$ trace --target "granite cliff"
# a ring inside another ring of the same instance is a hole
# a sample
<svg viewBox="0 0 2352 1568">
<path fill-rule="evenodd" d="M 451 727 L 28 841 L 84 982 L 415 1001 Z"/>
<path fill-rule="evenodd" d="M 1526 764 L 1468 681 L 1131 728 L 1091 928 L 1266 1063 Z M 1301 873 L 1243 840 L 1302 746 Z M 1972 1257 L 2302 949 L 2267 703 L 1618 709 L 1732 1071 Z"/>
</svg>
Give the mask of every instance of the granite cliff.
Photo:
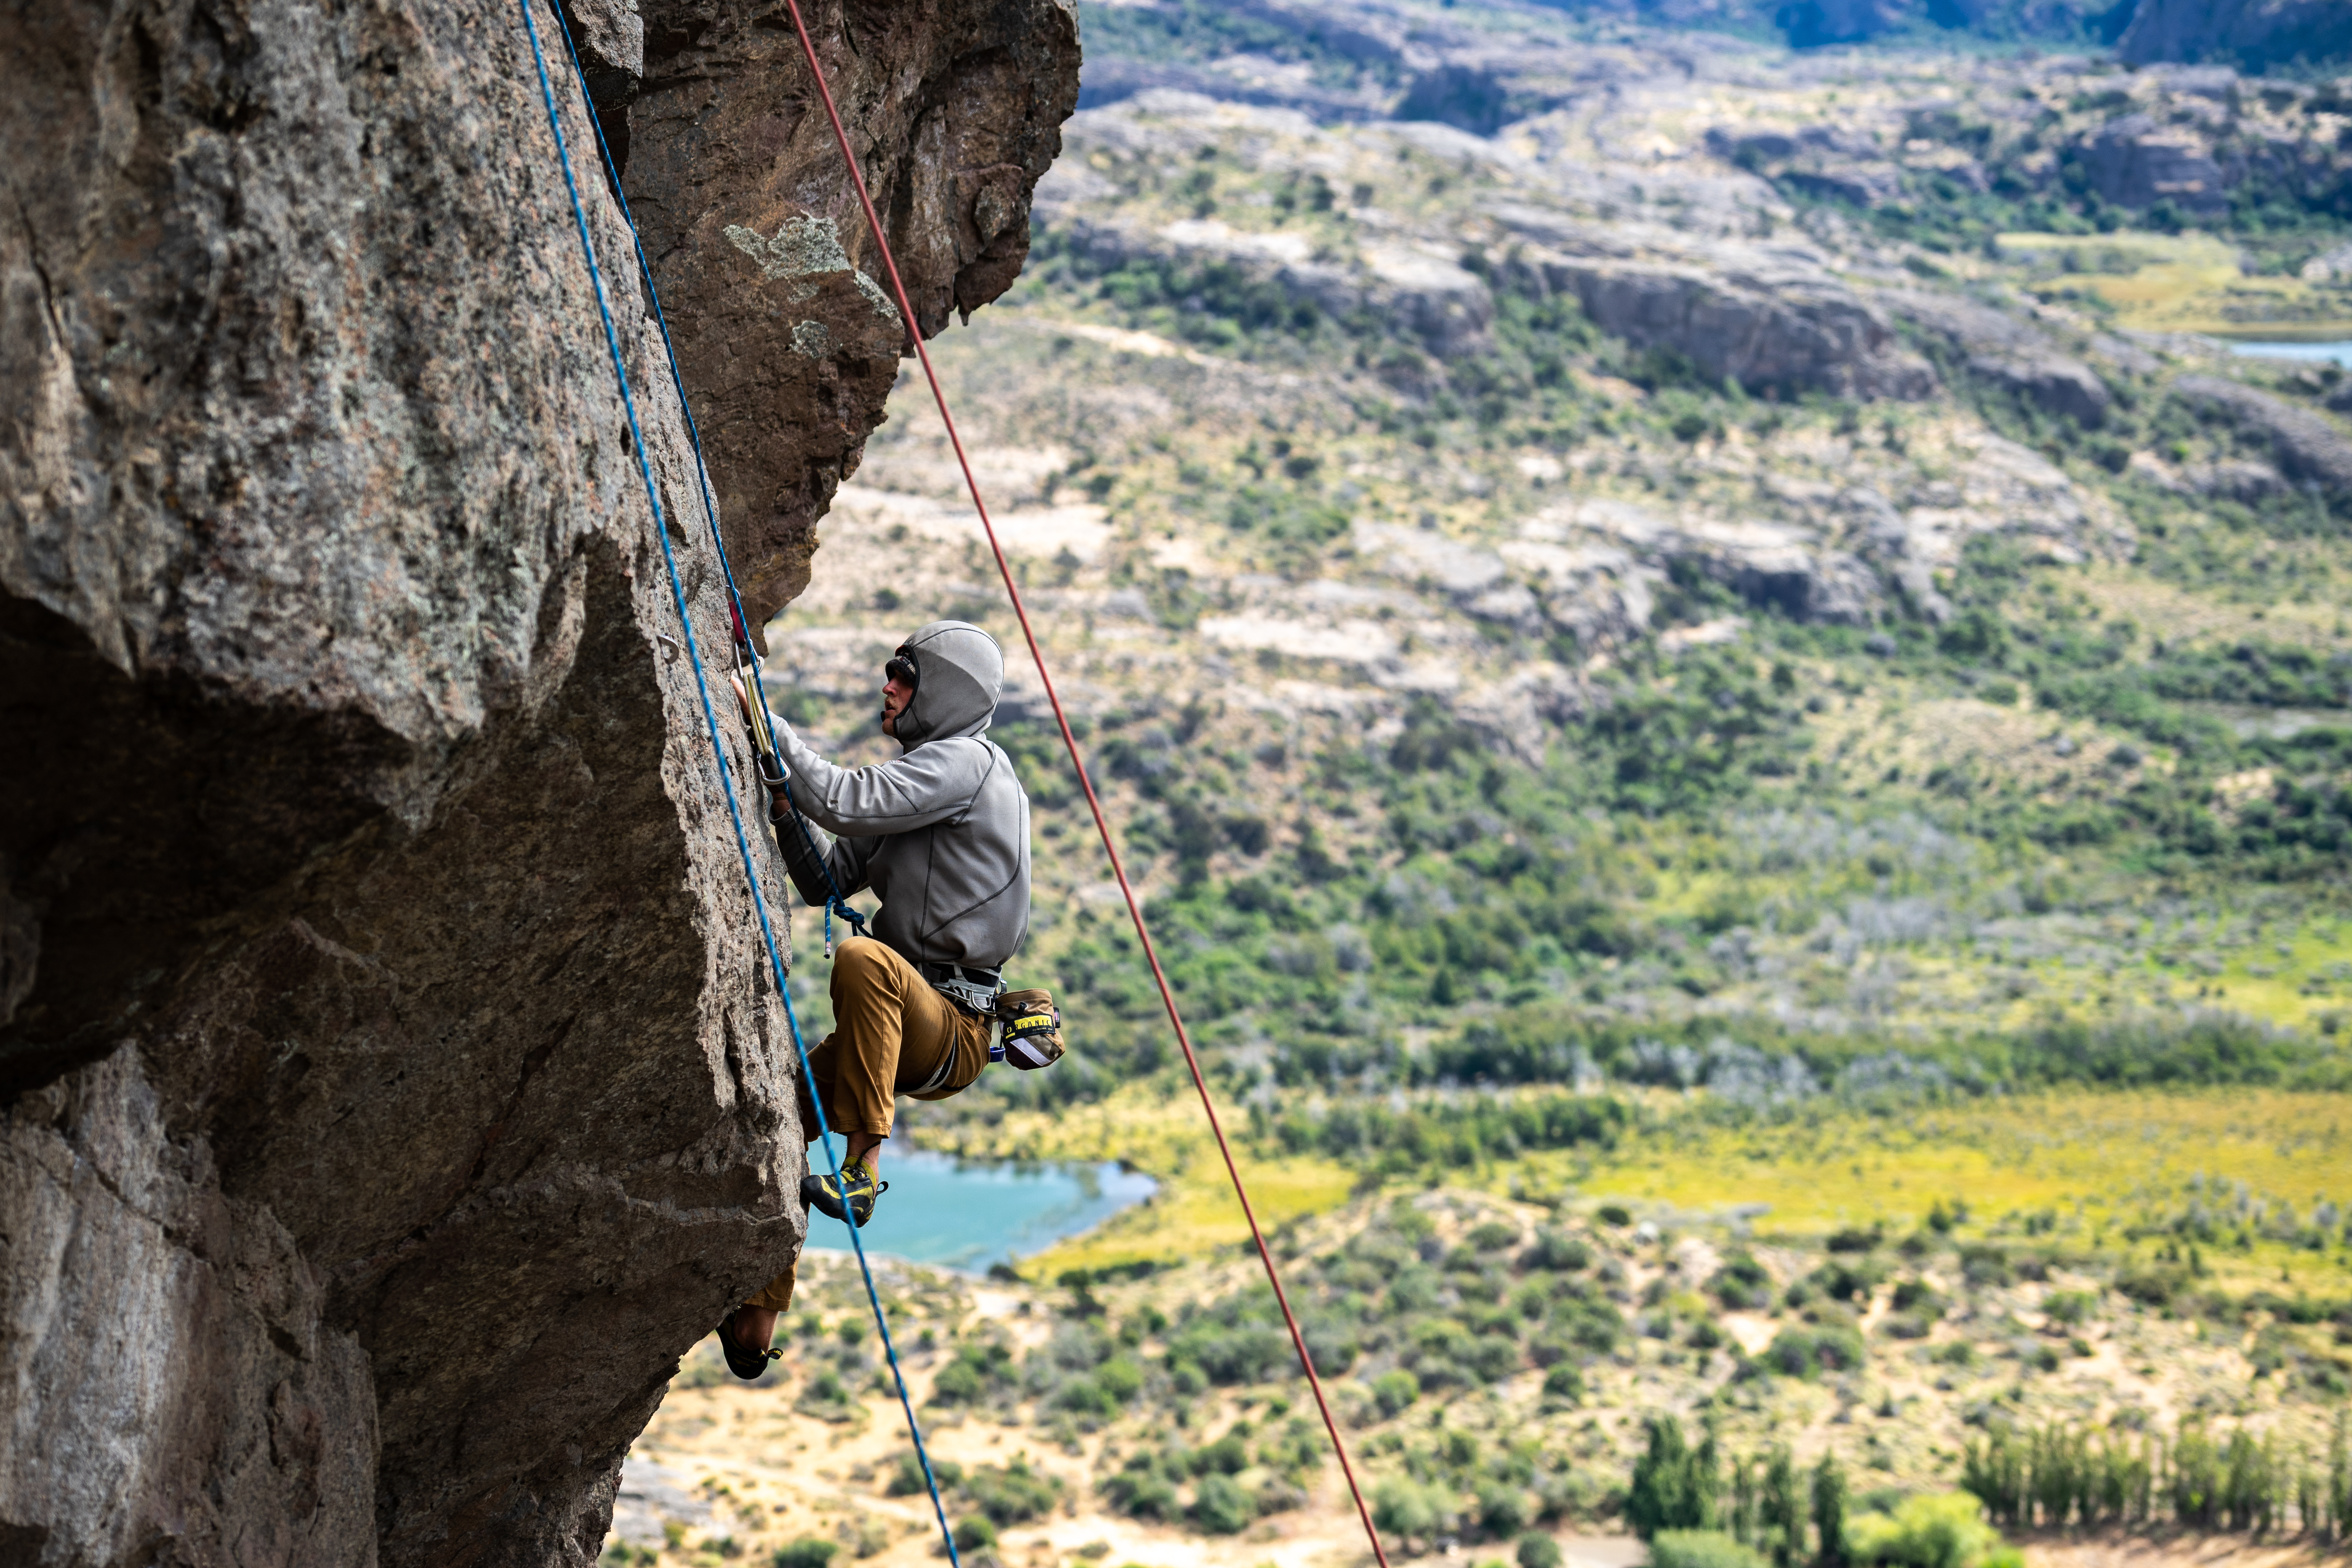
<svg viewBox="0 0 2352 1568">
<path fill-rule="evenodd" d="M 2165 61 L 2221 61 L 2259 72 L 2272 66 L 2311 65 L 2337 60 L 2352 53 L 2352 27 L 2340 6 L 2315 0 L 2141 0 L 2117 43 L 2119 56 L 2135 66 Z"/>
<path fill-rule="evenodd" d="M 799 1246 L 790 1048 L 766 974 L 518 11 L 491 3 L 352 9 L 124 2 L 28 12 L 5 37 L 8 219 L 0 241 L 0 695 L 11 742 L 0 784 L 0 1559 L 12 1563 L 588 1563 L 603 1537 L 618 1462 L 685 1349 Z M 570 15 L 672 312 L 739 574 L 765 610 L 804 576 L 811 525 L 878 420 L 903 337 L 780 5 L 614 4 Z M 928 328 L 1001 293 L 1020 268 L 1028 200 L 1076 96 L 1076 26 L 1064 4 L 816 5 L 810 16 Z M 705 647 L 726 626 L 668 371 L 551 11 L 539 19 Z"/>
</svg>

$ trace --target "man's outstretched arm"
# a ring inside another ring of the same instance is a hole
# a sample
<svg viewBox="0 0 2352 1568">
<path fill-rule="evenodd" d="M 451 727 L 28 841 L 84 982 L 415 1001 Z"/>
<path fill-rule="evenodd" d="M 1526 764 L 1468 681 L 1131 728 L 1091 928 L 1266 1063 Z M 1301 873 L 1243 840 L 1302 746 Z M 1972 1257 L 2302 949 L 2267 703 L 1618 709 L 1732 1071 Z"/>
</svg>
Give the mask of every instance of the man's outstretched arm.
<svg viewBox="0 0 2352 1568">
<path fill-rule="evenodd" d="M 914 830 L 950 818 L 969 806 L 994 758 L 988 747 L 948 742 L 922 745 L 890 762 L 853 769 L 841 768 L 814 752 L 784 721 L 771 717 L 779 753 L 793 784 L 795 802 L 812 821 L 836 834 L 863 838 Z"/>
</svg>

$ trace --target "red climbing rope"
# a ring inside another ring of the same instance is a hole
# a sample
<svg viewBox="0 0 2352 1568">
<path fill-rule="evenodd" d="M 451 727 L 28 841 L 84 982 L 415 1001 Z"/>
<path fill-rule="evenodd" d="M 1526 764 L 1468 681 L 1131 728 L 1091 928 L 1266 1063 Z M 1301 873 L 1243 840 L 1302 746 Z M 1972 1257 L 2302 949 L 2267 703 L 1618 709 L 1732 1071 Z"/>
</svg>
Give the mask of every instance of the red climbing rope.
<svg viewBox="0 0 2352 1568">
<path fill-rule="evenodd" d="M 1200 1064 L 1061 701 L 1003 549 L 992 521 L 923 335 L 797 1 L 786 0 L 808 64 L 887 275 L 905 325 L 928 382 L 1260 1258 L 1331 1441 L 1380 1568 L 1390 1566 L 1362 1490 L 1270 1250 L 1266 1245 Z"/>
</svg>

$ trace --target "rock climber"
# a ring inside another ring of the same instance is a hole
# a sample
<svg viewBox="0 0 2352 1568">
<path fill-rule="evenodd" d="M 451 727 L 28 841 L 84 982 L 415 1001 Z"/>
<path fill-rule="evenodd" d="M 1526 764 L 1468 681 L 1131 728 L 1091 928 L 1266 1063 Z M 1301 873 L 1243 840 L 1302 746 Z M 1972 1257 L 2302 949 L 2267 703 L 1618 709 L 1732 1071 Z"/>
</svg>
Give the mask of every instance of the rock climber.
<svg viewBox="0 0 2352 1568">
<path fill-rule="evenodd" d="M 881 1148 L 892 1128 L 895 1095 L 939 1100 L 969 1088 L 990 1060 L 991 1032 L 1003 991 L 1000 972 L 1020 945 L 1029 925 L 1031 889 L 1030 804 L 1007 754 L 987 736 L 1003 687 L 1003 654 L 990 634 L 963 621 L 935 621 L 914 632 L 887 662 L 878 726 L 904 748 L 896 760 L 846 770 L 819 756 L 781 719 L 769 720 L 784 776 L 769 780 L 771 817 L 791 880 L 811 908 L 868 888 L 882 900 L 869 936 L 853 935 L 837 946 L 829 986 L 836 1028 L 810 1052 L 810 1068 L 822 1094 L 826 1124 L 847 1140 L 840 1174 L 811 1173 L 800 1184 L 803 1202 L 817 1211 L 863 1226 L 887 1184 L 877 1179 Z M 767 1367 L 777 1314 L 789 1308 L 794 1272 L 789 1268 L 731 1314 L 719 1331 L 723 1352 L 736 1375 L 755 1380 Z M 815 1125 L 805 1079 L 798 1076 L 802 1121 L 813 1140 Z M 739 678 L 735 688 L 749 720 L 749 699 Z"/>
</svg>

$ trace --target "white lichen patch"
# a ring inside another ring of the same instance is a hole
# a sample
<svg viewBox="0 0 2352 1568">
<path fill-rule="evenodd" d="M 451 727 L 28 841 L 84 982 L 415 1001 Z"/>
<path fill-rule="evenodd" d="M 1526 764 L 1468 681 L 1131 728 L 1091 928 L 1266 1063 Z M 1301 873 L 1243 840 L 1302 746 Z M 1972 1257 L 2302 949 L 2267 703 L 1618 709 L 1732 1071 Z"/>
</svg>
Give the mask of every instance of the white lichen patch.
<svg viewBox="0 0 2352 1568">
<path fill-rule="evenodd" d="M 795 324 L 792 331 L 791 345 L 793 352 L 814 359 L 825 358 L 833 353 L 835 345 L 832 334 L 823 322 L 812 320 L 804 320 Z"/>
<path fill-rule="evenodd" d="M 772 237 L 742 226 L 728 226 L 723 232 L 730 243 L 760 264 L 764 279 L 793 281 L 787 295 L 790 303 L 803 303 L 815 297 L 817 286 L 811 279 L 845 271 L 878 316 L 896 323 L 900 318 L 895 306 L 873 279 L 853 267 L 841 244 L 835 224 L 830 218 L 810 216 L 786 219 Z M 800 348 L 800 331 L 796 328 L 793 346 Z"/>
</svg>

